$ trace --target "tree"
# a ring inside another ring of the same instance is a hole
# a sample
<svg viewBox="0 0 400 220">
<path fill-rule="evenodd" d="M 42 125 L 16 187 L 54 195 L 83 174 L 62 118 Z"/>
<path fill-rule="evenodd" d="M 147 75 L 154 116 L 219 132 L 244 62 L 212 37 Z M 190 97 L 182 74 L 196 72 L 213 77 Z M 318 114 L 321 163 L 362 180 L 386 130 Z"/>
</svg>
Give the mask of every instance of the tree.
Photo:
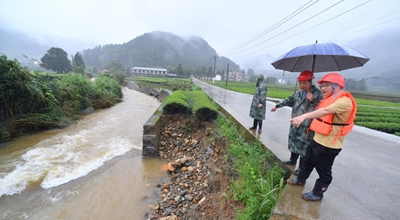
<svg viewBox="0 0 400 220">
<path fill-rule="evenodd" d="M 74 70 L 77 67 L 81 67 L 84 71 L 85 69 L 85 64 L 83 60 L 83 58 L 79 52 L 77 52 L 73 58 L 73 64 Z"/>
<path fill-rule="evenodd" d="M 272 77 L 267 77 L 265 81 L 266 81 L 267 84 L 276 84 L 278 80 L 276 79 L 278 78 Z"/>
<path fill-rule="evenodd" d="M 124 63 L 119 60 L 113 60 L 107 64 L 105 68 L 107 69 L 111 72 L 115 72 L 119 71 L 124 72 L 125 68 L 124 70 Z"/>
<path fill-rule="evenodd" d="M 47 52 L 41 59 L 41 62 L 45 64 L 45 68 L 49 70 L 49 69 L 57 72 L 58 73 L 67 73 L 72 71 L 72 68 L 71 63 L 68 58 L 68 55 L 63 49 L 59 48 L 51 47 Z"/>
<path fill-rule="evenodd" d="M 93 66 L 92 71 L 92 73 L 97 74 L 98 72 L 98 68 L 95 66 Z"/>
<path fill-rule="evenodd" d="M 176 69 L 175 71 L 178 76 L 183 76 L 184 72 L 183 74 L 183 69 L 181 64 L 179 62 L 179 64 Z"/>
<path fill-rule="evenodd" d="M 250 77 L 250 76 L 254 75 L 254 70 L 250 68 L 249 68 L 247 72 L 248 76 Z"/>
</svg>

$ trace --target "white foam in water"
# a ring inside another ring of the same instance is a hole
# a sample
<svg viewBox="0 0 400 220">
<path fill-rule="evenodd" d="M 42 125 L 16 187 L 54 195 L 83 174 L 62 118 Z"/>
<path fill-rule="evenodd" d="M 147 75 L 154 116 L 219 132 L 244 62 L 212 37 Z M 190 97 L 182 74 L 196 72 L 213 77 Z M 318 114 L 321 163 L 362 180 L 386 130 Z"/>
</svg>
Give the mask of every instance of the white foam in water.
<svg viewBox="0 0 400 220">
<path fill-rule="evenodd" d="M 101 166 L 107 161 L 113 158 L 124 154 L 133 149 L 140 149 L 142 127 L 138 124 L 143 124 L 151 113 L 147 111 L 149 104 L 156 109 L 160 104 L 156 101 L 150 103 L 145 97 L 142 104 L 141 94 L 140 93 L 133 98 L 129 98 L 122 104 L 109 109 L 103 113 L 93 114 L 84 119 L 79 121 L 76 126 L 72 126 L 57 135 L 47 139 L 31 147 L 21 156 L 10 157 L 6 162 L 8 168 L 1 171 L 0 184 L 0 197 L 3 195 L 12 195 L 20 193 L 30 186 L 39 186 L 46 189 L 64 184 L 70 181 L 86 175 Z M 52 201 L 57 201 L 59 197 L 54 197 Z"/>
<path fill-rule="evenodd" d="M 85 130 L 81 130 L 79 134 L 55 136 L 52 140 L 46 140 L 39 143 L 33 148 L 22 155 L 15 169 L 4 177 L 0 179 L 0 197 L 3 195 L 11 195 L 20 193 L 29 186 L 29 182 L 37 182 L 42 180 L 40 186 L 46 189 L 64 184 L 70 181 L 86 175 L 104 164 L 104 162 L 110 160 L 115 157 L 122 155 L 132 149 L 137 148 L 137 146 L 132 145 L 128 139 L 117 137 L 107 137 L 96 143 L 102 143 L 95 146 L 88 144 L 87 138 L 100 138 L 99 135 L 92 137 L 94 134 Z"/>
</svg>

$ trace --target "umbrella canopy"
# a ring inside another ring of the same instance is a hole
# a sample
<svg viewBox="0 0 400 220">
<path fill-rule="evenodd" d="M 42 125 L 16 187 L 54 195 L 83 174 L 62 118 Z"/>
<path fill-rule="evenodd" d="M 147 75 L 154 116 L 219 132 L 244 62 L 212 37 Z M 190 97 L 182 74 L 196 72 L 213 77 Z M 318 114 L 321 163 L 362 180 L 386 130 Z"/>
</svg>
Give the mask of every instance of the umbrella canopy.
<svg viewBox="0 0 400 220">
<path fill-rule="evenodd" d="M 293 72 L 300 72 L 304 70 L 310 70 L 314 73 L 316 72 L 339 71 L 363 66 L 369 59 L 368 57 L 353 49 L 348 47 L 342 46 L 332 43 L 317 43 L 298 47 L 297 47 L 284 54 L 271 64 L 277 69 Z"/>
</svg>

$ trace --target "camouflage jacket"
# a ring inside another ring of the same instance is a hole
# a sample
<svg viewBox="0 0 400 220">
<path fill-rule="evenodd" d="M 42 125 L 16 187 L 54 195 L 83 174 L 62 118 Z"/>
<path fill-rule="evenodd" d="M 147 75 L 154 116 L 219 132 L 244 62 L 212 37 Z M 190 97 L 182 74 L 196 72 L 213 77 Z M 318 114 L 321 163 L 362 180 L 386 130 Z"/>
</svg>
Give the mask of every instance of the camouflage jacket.
<svg viewBox="0 0 400 220">
<path fill-rule="evenodd" d="M 307 98 L 303 98 L 303 91 L 299 90 L 292 95 L 285 99 L 279 102 L 276 106 L 278 108 L 285 106 L 292 107 L 292 111 L 291 116 L 292 118 L 315 110 L 321 100 L 324 98 L 322 92 L 313 85 L 312 86 L 310 91 L 313 96 L 313 100 L 309 101 Z M 306 148 L 312 140 L 314 135 L 313 131 L 308 129 L 311 123 L 312 119 L 308 119 L 302 123 L 297 128 L 291 125 L 290 126 L 288 142 L 288 147 L 291 152 L 299 154 L 303 156 L 305 155 Z"/>
<path fill-rule="evenodd" d="M 250 114 L 248 115 L 252 118 L 259 120 L 263 120 L 265 119 L 266 111 L 266 101 L 267 91 L 267 87 L 263 82 L 263 80 L 260 80 L 258 85 L 255 90 L 252 101 L 250 109 Z M 260 109 L 258 106 L 261 102 L 262 106 Z"/>
</svg>

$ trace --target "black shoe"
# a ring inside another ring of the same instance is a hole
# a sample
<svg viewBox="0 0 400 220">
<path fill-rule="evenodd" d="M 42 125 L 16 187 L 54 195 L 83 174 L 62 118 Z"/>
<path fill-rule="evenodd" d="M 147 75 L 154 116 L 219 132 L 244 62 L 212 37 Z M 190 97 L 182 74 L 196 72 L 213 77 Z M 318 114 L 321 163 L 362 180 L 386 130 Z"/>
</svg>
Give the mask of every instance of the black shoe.
<svg viewBox="0 0 400 220">
<path fill-rule="evenodd" d="M 262 133 L 262 129 L 258 129 L 258 133 L 261 134 Z"/>
<path fill-rule="evenodd" d="M 299 169 L 296 169 L 293 174 L 296 176 L 298 176 L 299 173 Z"/>
<path fill-rule="evenodd" d="M 249 130 L 256 130 L 256 127 L 250 127 Z"/>
<path fill-rule="evenodd" d="M 289 165 L 295 165 L 296 163 L 296 161 L 289 160 L 287 161 L 283 161 L 284 164 Z"/>
<path fill-rule="evenodd" d="M 317 193 L 313 191 L 309 191 L 311 192 L 305 193 L 303 194 L 302 197 L 304 200 L 309 201 L 319 201 L 323 199 L 323 193 Z"/>
<path fill-rule="evenodd" d="M 288 179 L 286 182 L 287 184 L 292 185 L 304 186 L 306 182 L 306 181 L 303 182 L 299 180 L 298 179 L 297 177 L 293 179 Z"/>
</svg>

